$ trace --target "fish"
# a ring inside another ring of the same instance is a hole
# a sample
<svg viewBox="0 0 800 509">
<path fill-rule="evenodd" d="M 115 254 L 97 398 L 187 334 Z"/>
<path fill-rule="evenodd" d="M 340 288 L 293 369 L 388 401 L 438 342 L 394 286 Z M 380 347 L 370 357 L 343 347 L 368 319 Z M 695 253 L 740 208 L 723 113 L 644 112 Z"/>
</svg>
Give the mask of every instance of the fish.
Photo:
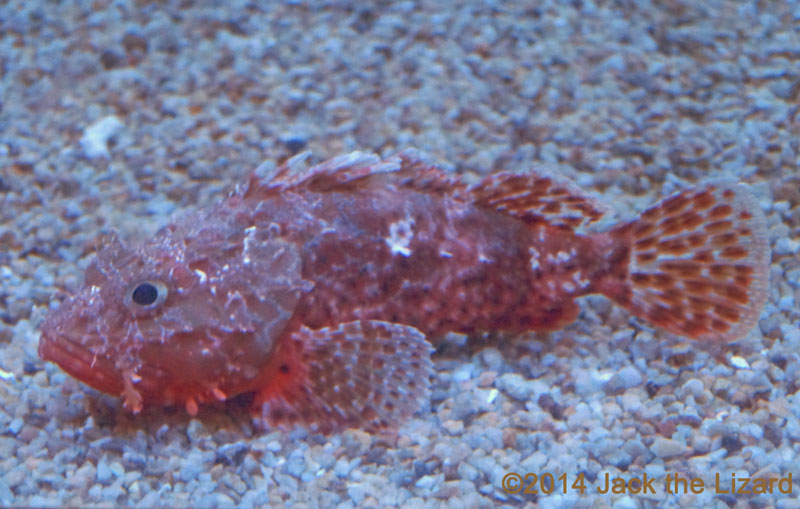
<svg viewBox="0 0 800 509">
<path fill-rule="evenodd" d="M 39 355 L 89 386 L 121 398 L 124 408 L 135 414 L 147 407 L 183 406 L 189 415 L 237 397 L 248 398 L 254 420 L 266 428 L 302 428 L 330 434 L 352 427 L 374 432 L 395 429 L 425 404 L 434 374 L 432 354 L 449 333 L 554 331 L 578 319 L 578 297 L 602 294 L 651 326 L 707 344 L 724 344 L 741 338 L 753 328 L 767 297 L 770 254 L 765 219 L 758 202 L 745 185 L 730 179 L 714 179 L 680 191 L 642 212 L 638 217 L 597 232 L 597 222 L 607 212 L 596 199 L 566 178 L 539 170 L 494 173 L 473 184 L 442 169 L 417 150 L 408 149 L 384 158 L 355 151 L 309 167 L 305 153 L 278 165 L 262 165 L 217 204 L 181 213 L 147 241 L 123 241 L 115 231 L 106 235 L 86 270 L 81 288 L 50 309 L 41 325 Z"/>
</svg>

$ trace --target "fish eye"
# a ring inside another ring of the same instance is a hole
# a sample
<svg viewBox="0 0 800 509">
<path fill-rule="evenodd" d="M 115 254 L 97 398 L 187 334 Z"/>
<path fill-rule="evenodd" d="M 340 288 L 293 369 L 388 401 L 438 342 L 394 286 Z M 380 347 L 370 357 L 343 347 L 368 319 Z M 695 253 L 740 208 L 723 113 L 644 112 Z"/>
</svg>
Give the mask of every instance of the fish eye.
<svg viewBox="0 0 800 509">
<path fill-rule="evenodd" d="M 136 283 L 130 286 L 125 296 L 125 305 L 135 310 L 148 310 L 156 307 L 163 303 L 167 296 L 168 291 L 166 285 L 158 281 L 145 280 Z"/>
</svg>

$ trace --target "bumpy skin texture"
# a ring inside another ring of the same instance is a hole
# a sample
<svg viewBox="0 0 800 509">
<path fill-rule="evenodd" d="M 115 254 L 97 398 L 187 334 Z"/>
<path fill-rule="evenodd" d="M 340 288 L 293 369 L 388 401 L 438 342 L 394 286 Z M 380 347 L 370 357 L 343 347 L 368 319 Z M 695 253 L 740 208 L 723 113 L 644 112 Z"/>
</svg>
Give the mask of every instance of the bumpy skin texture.
<svg viewBox="0 0 800 509">
<path fill-rule="evenodd" d="M 765 298 L 768 255 L 763 217 L 746 190 L 732 183 L 717 183 L 673 197 L 645 212 L 640 219 L 603 233 L 583 236 L 574 230 L 595 220 L 603 213 L 573 185 L 540 174 L 497 174 L 470 188 L 420 159 L 413 151 L 384 160 L 360 153 L 342 156 L 303 171 L 298 157 L 267 178 L 252 177 L 249 183 L 209 210 L 184 214 L 146 243 L 128 246 L 112 235 L 87 270 L 84 287 L 48 315 L 41 328 L 40 355 L 97 389 L 122 396 L 127 407 L 136 413 L 144 406 L 182 404 L 193 415 L 200 404 L 254 392 L 253 411 L 262 422 L 285 427 L 300 424 L 325 433 L 351 426 L 374 430 L 395 426 L 411 413 L 428 394 L 431 344 L 447 332 L 548 330 L 564 326 L 577 316 L 576 296 L 601 292 L 629 308 L 632 312 L 675 333 L 710 340 L 734 340 L 751 329 Z"/>
</svg>

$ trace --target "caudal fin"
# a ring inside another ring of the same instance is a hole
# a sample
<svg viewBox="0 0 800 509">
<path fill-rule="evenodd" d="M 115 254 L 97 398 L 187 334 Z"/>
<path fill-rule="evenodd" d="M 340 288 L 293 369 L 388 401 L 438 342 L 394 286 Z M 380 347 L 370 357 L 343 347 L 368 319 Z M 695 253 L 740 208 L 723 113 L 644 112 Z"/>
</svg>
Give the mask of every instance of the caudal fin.
<svg viewBox="0 0 800 509">
<path fill-rule="evenodd" d="M 757 201 L 744 186 L 733 182 L 720 180 L 681 192 L 664 200 L 642 213 L 638 219 L 616 227 L 607 234 L 620 255 L 611 274 L 601 286 L 601 291 L 640 318 L 676 334 L 699 340 L 733 341 L 745 335 L 755 325 L 767 296 L 770 254 L 765 219 Z"/>
</svg>

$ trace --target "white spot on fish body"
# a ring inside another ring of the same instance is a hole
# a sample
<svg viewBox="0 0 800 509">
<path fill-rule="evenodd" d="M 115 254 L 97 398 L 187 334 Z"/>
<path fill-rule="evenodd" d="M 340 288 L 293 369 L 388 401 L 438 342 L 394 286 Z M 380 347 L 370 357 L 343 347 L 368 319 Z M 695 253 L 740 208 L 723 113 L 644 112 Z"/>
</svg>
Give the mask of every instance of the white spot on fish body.
<svg viewBox="0 0 800 509">
<path fill-rule="evenodd" d="M 199 277 L 200 281 L 200 284 L 204 284 L 207 280 L 207 274 L 203 271 L 198 269 L 194 269 L 195 274 Z"/>
<path fill-rule="evenodd" d="M 243 240 L 242 258 L 243 264 L 249 264 L 251 260 L 249 254 L 251 244 L 255 238 L 256 226 L 252 226 L 245 229 L 246 234 Z"/>
<path fill-rule="evenodd" d="M 538 250 L 533 247 L 529 247 L 528 251 L 530 255 L 530 266 L 533 271 L 537 271 L 540 267 L 539 258 L 540 254 Z"/>
<path fill-rule="evenodd" d="M 562 251 L 558 251 L 556 255 L 555 260 L 557 263 L 563 263 L 571 259 L 572 255 L 566 252 Z"/>
<path fill-rule="evenodd" d="M 405 257 L 409 257 L 412 251 L 409 247 L 414 235 L 412 227 L 414 226 L 414 220 L 407 216 L 405 218 L 390 224 L 389 231 L 389 236 L 385 238 L 385 242 L 390 247 L 392 255 L 399 254 Z"/>
<path fill-rule="evenodd" d="M 583 289 L 589 286 L 590 282 L 589 280 L 585 279 L 583 279 L 581 271 L 577 271 L 573 273 L 572 279 L 576 285 Z"/>
<path fill-rule="evenodd" d="M 555 255 L 548 253 L 546 257 L 547 262 L 554 265 L 559 265 L 564 263 L 573 258 L 573 254 L 562 251 L 558 251 Z"/>
</svg>

